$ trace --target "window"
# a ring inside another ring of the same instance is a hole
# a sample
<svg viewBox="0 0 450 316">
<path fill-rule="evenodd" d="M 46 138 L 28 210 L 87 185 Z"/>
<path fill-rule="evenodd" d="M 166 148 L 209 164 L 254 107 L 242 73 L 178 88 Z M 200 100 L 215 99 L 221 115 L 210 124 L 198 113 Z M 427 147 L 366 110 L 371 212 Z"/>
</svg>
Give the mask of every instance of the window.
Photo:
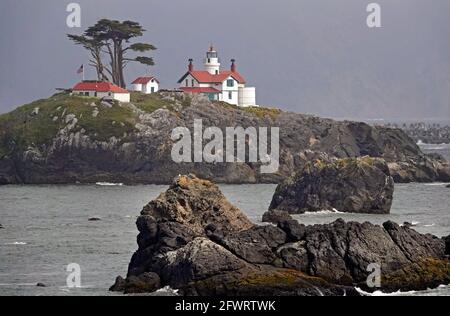
<svg viewBox="0 0 450 316">
<path fill-rule="evenodd" d="M 98 97 L 98 93 L 96 91 L 94 94 L 95 97 Z"/>
<path fill-rule="evenodd" d="M 219 70 L 215 70 L 215 74 L 218 75 L 219 74 Z"/>
<path fill-rule="evenodd" d="M 233 97 L 233 93 L 230 91 L 228 94 L 228 98 L 231 100 Z"/>
<path fill-rule="evenodd" d="M 151 87 L 151 93 L 154 93 L 155 91 L 155 87 Z"/>
<path fill-rule="evenodd" d="M 208 59 L 208 63 L 211 63 L 211 59 L 209 57 Z"/>
<path fill-rule="evenodd" d="M 85 94 L 85 96 L 89 96 L 89 92 L 85 92 L 84 96 Z"/>
<path fill-rule="evenodd" d="M 227 79 L 227 87 L 234 87 L 234 80 L 233 79 L 229 79 L 228 81 Z"/>
</svg>

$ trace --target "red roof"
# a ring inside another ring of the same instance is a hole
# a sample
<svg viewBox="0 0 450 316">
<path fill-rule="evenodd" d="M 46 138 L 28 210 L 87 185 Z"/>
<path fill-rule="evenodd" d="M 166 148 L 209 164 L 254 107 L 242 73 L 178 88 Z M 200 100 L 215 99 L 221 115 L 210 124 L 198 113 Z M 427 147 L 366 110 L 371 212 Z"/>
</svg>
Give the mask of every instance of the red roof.
<svg viewBox="0 0 450 316">
<path fill-rule="evenodd" d="M 139 77 L 131 83 L 134 84 L 146 84 L 153 80 L 155 80 L 158 84 L 159 82 L 155 77 L 151 76 L 152 77 Z"/>
<path fill-rule="evenodd" d="M 181 87 L 180 89 L 185 92 L 190 93 L 212 93 L 216 94 L 220 93 L 220 91 L 214 88 L 210 87 Z"/>
<path fill-rule="evenodd" d="M 77 83 L 73 89 L 73 91 L 91 91 L 102 92 L 123 93 L 129 93 L 128 91 L 120 87 L 109 82 L 84 81 L 84 82 Z"/>
<path fill-rule="evenodd" d="M 242 84 L 246 84 L 244 77 L 239 74 L 238 72 L 226 71 L 222 71 L 217 75 L 213 75 L 211 74 L 207 71 L 191 71 L 187 73 L 180 79 L 179 83 L 181 83 L 189 74 L 193 76 L 199 83 L 221 83 L 231 76 L 232 77 L 237 81 Z"/>
</svg>

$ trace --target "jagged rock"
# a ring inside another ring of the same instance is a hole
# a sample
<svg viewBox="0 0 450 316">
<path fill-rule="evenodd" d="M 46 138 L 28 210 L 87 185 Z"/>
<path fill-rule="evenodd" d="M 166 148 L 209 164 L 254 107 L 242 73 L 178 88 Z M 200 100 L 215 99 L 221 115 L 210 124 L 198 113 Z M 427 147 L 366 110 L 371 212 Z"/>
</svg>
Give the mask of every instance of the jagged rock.
<svg viewBox="0 0 450 316">
<path fill-rule="evenodd" d="M 287 235 L 289 241 L 292 242 L 297 242 L 303 240 L 305 236 L 306 232 L 306 226 L 302 224 L 295 220 L 289 219 L 290 220 L 286 220 L 279 222 L 278 223 L 278 227 L 282 229 Z"/>
<path fill-rule="evenodd" d="M 450 185 L 447 185 L 446 188 L 450 188 Z"/>
<path fill-rule="evenodd" d="M 407 227 L 402 227 L 391 221 L 390 221 L 383 224 L 384 229 L 386 230 L 397 247 L 399 247 L 405 256 L 412 262 L 418 262 L 422 258 L 443 258 L 445 254 L 445 249 L 443 246 L 442 240 L 433 235 L 423 235 Z"/>
<path fill-rule="evenodd" d="M 307 164 L 292 178 L 279 185 L 270 206 L 270 210 L 284 211 L 292 214 L 328 210 L 335 210 L 343 212 L 360 213 L 385 214 L 389 213 L 393 201 L 394 183 L 390 175 L 389 170 L 384 160 L 375 158 L 364 157 L 358 158 L 326 161 L 318 160 Z"/>
<path fill-rule="evenodd" d="M 162 219 L 180 224 L 199 234 L 204 233 L 204 228 L 208 225 L 213 225 L 220 229 L 224 229 L 228 231 L 238 231 L 251 228 L 253 225 L 243 213 L 235 207 L 229 203 L 216 185 L 209 181 L 200 179 L 192 175 L 178 177 L 167 191 L 151 202 L 143 209 L 142 216 L 151 216 L 159 221 Z"/>
<path fill-rule="evenodd" d="M 169 281 L 168 284 L 174 287 L 181 287 L 189 283 L 205 279 L 209 277 L 225 273 L 237 271 L 248 266 L 246 262 L 240 259 L 224 248 L 206 238 L 196 238 L 185 246 L 172 252 L 168 252 L 165 257 L 163 266 L 160 272 L 163 279 Z"/>
<path fill-rule="evenodd" d="M 233 253 L 233 254 L 249 263 L 258 264 L 272 264 L 275 260 L 277 258 L 273 251 L 286 242 L 287 236 L 283 230 L 273 226 L 263 226 L 233 234 L 228 234 L 222 237 L 215 235 L 210 237 L 215 241 Z"/>
<path fill-rule="evenodd" d="M 204 296 L 219 295 L 295 295 L 299 296 L 318 295 L 356 295 L 355 285 L 370 291 L 365 282 L 370 274 L 368 267 L 374 264 L 380 265 L 383 275 L 381 290 L 415 290 L 450 283 L 450 262 L 448 258 L 448 239 L 442 239 L 429 235 L 422 235 L 407 227 L 402 227 L 392 222 L 386 222 L 382 227 L 367 223 L 346 222 L 338 220 L 332 224 L 305 226 L 291 219 L 279 221 L 277 226 L 258 226 L 251 224 L 241 211 L 229 204 L 215 185 L 192 176 L 179 176 L 166 192 L 146 206 L 136 222 L 139 231 L 137 252 L 131 258 L 127 279 L 119 277 L 111 290 L 129 293 L 151 292 L 161 287 L 169 286 L 180 290 L 180 295 L 200 295 Z"/>
<path fill-rule="evenodd" d="M 126 279 L 126 280 L 119 276 L 116 280 L 115 284 L 110 288 L 110 291 L 129 293 L 151 293 L 161 288 L 161 282 L 159 276 L 155 273 L 144 273 L 138 276 L 132 276 Z"/>
<path fill-rule="evenodd" d="M 92 217 L 91 219 L 90 217 L 88 221 L 94 222 L 95 221 L 101 221 L 101 219 L 96 217 Z"/>
<path fill-rule="evenodd" d="M 263 222 L 272 223 L 276 224 L 280 222 L 285 221 L 292 219 L 290 214 L 286 211 L 276 210 L 269 210 L 263 214 L 262 220 Z"/>
<path fill-rule="evenodd" d="M 39 287 L 43 287 L 41 288 L 47 287 L 44 283 L 37 283 L 36 286 Z"/>
<path fill-rule="evenodd" d="M 4 229 L 4 227 L 1 223 L 0 225 L 0 229 Z"/>
</svg>

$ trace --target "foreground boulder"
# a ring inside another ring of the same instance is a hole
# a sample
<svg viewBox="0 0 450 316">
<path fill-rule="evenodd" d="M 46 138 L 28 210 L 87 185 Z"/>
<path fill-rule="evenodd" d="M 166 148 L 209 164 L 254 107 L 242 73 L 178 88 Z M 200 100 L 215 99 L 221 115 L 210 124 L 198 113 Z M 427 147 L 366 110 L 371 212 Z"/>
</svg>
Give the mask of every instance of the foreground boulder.
<svg viewBox="0 0 450 316">
<path fill-rule="evenodd" d="M 336 210 L 342 212 L 380 214 L 389 214 L 393 200 L 394 182 L 390 174 L 388 166 L 384 160 L 367 157 L 358 158 L 337 160 L 333 159 L 320 159 L 307 164 L 292 178 L 279 185 L 270 206 L 270 211 L 274 210 L 287 212 L 291 214 L 298 214 L 328 210 Z M 270 216 L 266 214 L 265 218 L 270 220 Z"/>
<path fill-rule="evenodd" d="M 340 220 L 328 225 L 305 226 L 289 218 L 281 217 L 276 226 L 257 226 L 251 223 L 240 210 L 230 204 L 216 186 L 210 182 L 199 179 L 194 176 L 179 176 L 168 190 L 145 207 L 137 221 L 139 248 L 132 258 L 126 280 L 119 276 L 111 290 L 129 293 L 140 293 L 151 292 L 166 286 L 179 289 L 181 295 L 199 295 L 203 296 L 220 295 L 242 296 L 269 295 L 358 295 L 354 287 L 366 288 L 367 268 L 370 264 L 380 264 L 382 271 L 382 290 L 415 290 L 450 283 L 450 263 L 447 259 L 446 240 L 429 235 L 422 235 L 409 228 L 389 222 L 382 227 L 366 223 L 346 223 Z"/>
</svg>

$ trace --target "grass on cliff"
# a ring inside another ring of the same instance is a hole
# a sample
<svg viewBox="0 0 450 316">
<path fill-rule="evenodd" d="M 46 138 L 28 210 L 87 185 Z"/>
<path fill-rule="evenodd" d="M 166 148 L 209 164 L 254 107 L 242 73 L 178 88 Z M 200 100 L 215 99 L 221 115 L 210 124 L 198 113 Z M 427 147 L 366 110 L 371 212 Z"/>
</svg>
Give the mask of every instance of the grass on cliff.
<svg viewBox="0 0 450 316">
<path fill-rule="evenodd" d="M 174 108 L 175 102 L 169 99 L 164 99 L 162 95 L 158 93 L 148 94 L 144 94 L 140 92 L 131 92 L 131 103 L 140 109 L 146 112 L 151 113 L 159 109 L 165 108 L 173 112 Z M 179 100 L 183 106 L 189 106 L 191 102 L 187 99 L 183 100 Z"/>
<path fill-rule="evenodd" d="M 0 116 L 0 157 L 10 153 L 13 148 L 24 150 L 30 146 L 37 146 L 48 145 L 57 134 L 60 129 L 64 128 L 67 124 L 66 119 L 67 115 L 72 114 L 77 118 L 78 122 L 73 130 L 74 132 L 85 129 L 92 139 L 103 141 L 107 140 L 112 137 L 121 137 L 126 133 L 133 132 L 135 119 L 134 114 L 130 108 L 119 106 L 118 102 L 109 107 L 102 106 L 99 99 L 78 96 L 74 96 L 64 93 L 56 94 L 49 98 L 36 101 L 20 107 L 9 113 Z M 95 108 L 99 111 L 97 117 L 92 116 Z"/>
<path fill-rule="evenodd" d="M 218 104 L 225 108 L 232 109 L 237 110 L 235 109 L 241 110 L 247 113 L 252 114 L 256 116 L 261 119 L 267 117 L 274 119 L 279 116 L 282 112 L 282 110 L 275 108 L 270 108 L 253 106 L 247 107 L 240 107 L 221 101 L 220 102 L 216 102 L 216 104 Z"/>
<path fill-rule="evenodd" d="M 260 118 L 264 118 L 267 117 L 272 118 L 276 118 L 282 111 L 279 109 L 274 108 L 256 107 L 243 107 L 242 110 L 248 113 L 254 114 L 255 115 Z"/>
</svg>

